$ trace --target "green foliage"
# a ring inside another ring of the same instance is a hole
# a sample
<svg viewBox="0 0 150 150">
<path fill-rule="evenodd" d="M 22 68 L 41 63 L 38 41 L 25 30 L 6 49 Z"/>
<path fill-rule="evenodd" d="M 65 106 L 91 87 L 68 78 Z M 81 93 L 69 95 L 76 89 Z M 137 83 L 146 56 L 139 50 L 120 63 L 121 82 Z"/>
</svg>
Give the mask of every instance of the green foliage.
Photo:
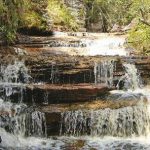
<svg viewBox="0 0 150 150">
<path fill-rule="evenodd" d="M 147 15 L 150 11 L 150 0 L 84 0 L 86 5 L 87 5 L 87 19 L 89 23 L 96 22 L 100 20 L 101 20 L 102 24 L 107 27 L 107 29 L 111 28 L 114 24 L 120 25 L 121 26 L 129 24 L 132 20 L 134 18 L 140 18 L 141 16 L 147 18 Z"/>
<path fill-rule="evenodd" d="M 103 25 L 103 29 L 104 31 L 108 31 L 115 24 L 122 26 L 128 25 L 133 19 L 139 20 L 140 23 L 138 24 L 129 32 L 128 37 L 128 41 L 131 47 L 135 48 L 139 54 L 140 53 L 150 55 L 150 0 L 85 0 L 85 5 L 86 3 L 88 12 L 87 17 L 87 26 L 91 23 L 100 21 Z"/>
<path fill-rule="evenodd" d="M 51 17 L 51 21 L 52 19 L 54 25 L 58 25 L 65 26 L 65 27 L 76 31 L 78 28 L 78 24 L 77 24 L 74 16 L 70 14 L 72 13 L 69 10 L 61 1 L 57 0 L 49 0 L 48 3 L 47 9 L 48 11 L 49 17 Z"/>
<path fill-rule="evenodd" d="M 42 10 L 44 10 L 44 8 L 42 8 L 46 5 L 45 4 L 47 5 L 47 0 L 27 0 L 25 4 L 26 9 L 22 15 L 20 23 L 20 26 L 23 27 L 31 28 L 34 27 L 41 29 L 46 29 L 46 22 L 44 18 L 43 17 Z"/>
<path fill-rule="evenodd" d="M 135 0 L 132 6 L 132 11 L 135 17 L 139 19 L 140 23 L 130 31 L 129 32 L 128 37 L 128 41 L 131 47 L 132 47 L 138 51 L 136 52 L 146 55 L 150 55 L 150 2 L 149 0 L 145 0 L 139 1 L 141 0 Z"/>
<path fill-rule="evenodd" d="M 132 20 L 133 16 L 131 12 L 130 13 L 131 4 L 132 6 L 132 1 L 130 0 L 85 0 L 85 4 L 87 5 L 87 17 L 88 23 L 96 22 L 100 20 L 103 26 L 103 27 L 108 28 L 104 30 L 107 30 L 113 26 L 114 24 L 123 25 L 127 24 Z"/>
<path fill-rule="evenodd" d="M 18 24 L 21 14 L 24 2 L 24 0 L 0 0 L 0 14 L 1 12 L 0 19 L 0 32 L 2 36 L 3 34 L 3 39 L 9 43 L 9 42 L 13 42 L 13 41 L 15 38 L 16 31 L 18 27 Z"/>
<path fill-rule="evenodd" d="M 150 55 L 150 26 L 145 25 L 141 23 L 140 24 L 130 31 L 129 32 L 128 41 L 129 45 L 137 50 L 137 52 L 146 55 L 144 54 L 149 55 Z"/>
</svg>

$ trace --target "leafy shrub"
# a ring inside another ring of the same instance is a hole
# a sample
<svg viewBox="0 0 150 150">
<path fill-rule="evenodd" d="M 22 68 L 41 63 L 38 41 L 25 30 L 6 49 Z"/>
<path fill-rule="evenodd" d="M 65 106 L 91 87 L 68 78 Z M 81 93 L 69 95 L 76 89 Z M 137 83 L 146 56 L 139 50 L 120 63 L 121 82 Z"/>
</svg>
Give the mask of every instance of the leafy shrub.
<svg viewBox="0 0 150 150">
<path fill-rule="evenodd" d="M 50 17 L 53 24 L 56 25 L 61 25 L 66 27 L 72 30 L 76 30 L 75 31 L 78 29 L 78 23 L 77 25 L 76 20 L 75 18 L 68 9 L 61 1 L 57 0 L 49 0 L 48 3 L 47 9 L 49 16 Z"/>
<path fill-rule="evenodd" d="M 145 55 L 150 55 L 150 26 L 145 25 L 141 23 L 139 24 L 135 27 L 135 28 L 130 31 L 129 30 L 128 38 L 128 42 L 131 47 L 135 48 L 137 52 Z"/>
</svg>

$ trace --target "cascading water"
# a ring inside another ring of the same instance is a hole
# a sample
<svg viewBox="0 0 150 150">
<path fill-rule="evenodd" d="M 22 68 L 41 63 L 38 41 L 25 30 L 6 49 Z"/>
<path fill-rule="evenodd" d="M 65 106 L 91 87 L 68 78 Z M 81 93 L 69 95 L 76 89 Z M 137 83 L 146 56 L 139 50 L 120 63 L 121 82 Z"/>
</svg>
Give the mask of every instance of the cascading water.
<svg viewBox="0 0 150 150">
<path fill-rule="evenodd" d="M 1 65 L 0 74 L 0 126 L 0 135 L 3 142 L 2 146 L 7 147 L 9 150 L 9 144 L 6 143 L 7 139 L 7 138 L 14 142 L 10 144 L 10 146 L 15 147 L 20 147 L 19 142 L 22 138 L 30 136 L 42 137 L 46 137 L 47 136 L 46 125 L 45 114 L 41 112 L 36 110 L 35 108 L 29 107 L 22 102 L 23 98 L 23 89 L 25 89 L 25 85 L 30 82 L 30 76 L 28 75 L 28 71 L 23 62 L 19 61 L 15 61 L 15 63 L 7 66 Z M 12 103 L 11 101 L 11 97 L 9 96 L 16 93 L 21 93 L 21 97 L 19 97 L 18 103 Z M 14 145 L 15 141 L 16 142 L 18 143 Z"/>
<path fill-rule="evenodd" d="M 96 136 L 101 137 L 105 136 L 124 137 L 141 136 L 145 136 L 149 135 L 150 131 L 150 115 L 149 110 L 146 106 L 142 105 L 138 105 L 140 106 L 127 107 L 118 109 L 109 109 L 109 108 L 102 110 L 98 110 L 88 111 L 90 110 L 84 111 L 79 110 L 77 111 L 69 111 L 62 114 L 62 129 L 61 133 L 63 133 L 66 135 L 80 136 L 88 132 L 90 136 Z"/>
<path fill-rule="evenodd" d="M 124 83 L 124 89 L 129 90 L 133 90 L 140 89 L 142 86 L 142 80 L 139 73 L 138 72 L 138 71 L 134 64 L 129 64 L 125 63 L 124 65 L 123 63 L 123 66 L 125 70 L 125 75 L 121 77 L 118 83 L 117 87 L 119 87 L 120 82 L 123 81 Z"/>
<path fill-rule="evenodd" d="M 118 149 L 134 149 L 138 150 L 142 149 L 149 150 L 149 144 L 148 140 L 150 135 L 150 113 L 149 98 L 149 94 L 144 89 L 142 90 L 143 86 L 141 83 L 141 79 L 137 69 L 136 69 L 135 65 L 131 64 L 124 64 L 125 74 L 120 80 L 119 82 L 124 81 L 124 91 L 120 90 L 117 90 L 117 93 L 112 91 L 111 93 L 116 94 L 116 98 L 113 94 L 114 101 L 123 100 L 128 101 L 129 104 L 132 100 L 138 102 L 133 106 L 123 107 L 116 109 L 110 109 L 110 108 L 95 110 L 88 110 L 84 109 L 82 110 L 66 111 L 61 114 L 61 126 L 60 135 L 70 135 L 80 137 L 84 135 L 87 137 L 91 137 L 87 143 L 88 146 L 82 149 L 87 148 L 103 149 L 107 149 L 108 147 L 113 150 Z M 95 75 L 95 84 L 101 83 L 105 83 L 105 85 L 112 85 L 113 79 L 111 83 L 108 79 L 107 72 L 109 75 L 110 71 L 112 76 L 114 67 L 112 68 L 107 64 L 113 63 L 110 61 L 109 63 L 97 64 L 95 63 L 94 73 Z M 95 142 L 95 137 L 98 137 L 99 140 Z M 97 144 L 100 142 L 102 144 Z M 93 143 L 92 141 L 93 138 Z"/>
<path fill-rule="evenodd" d="M 4 97 L 8 97 L 13 94 L 16 93 L 21 93 L 21 99 L 19 100 L 22 100 L 22 92 L 25 87 L 23 83 L 28 83 L 31 77 L 28 74 L 28 69 L 27 69 L 22 61 L 15 61 L 14 64 L 10 64 L 6 66 L 5 65 L 1 65 L 0 72 L 0 92 L 2 96 L 2 93 Z"/>
<path fill-rule="evenodd" d="M 108 34 L 100 34 L 100 37 L 99 38 L 94 40 L 95 41 L 88 41 L 87 40 L 86 45 L 88 45 L 88 48 L 86 52 L 85 51 L 85 55 L 95 56 L 96 55 L 105 55 L 105 56 L 107 55 L 112 56 L 116 55 L 123 56 L 127 56 L 129 52 L 126 50 L 125 45 L 124 47 L 125 41 L 126 41 L 124 36 L 111 36 Z"/>
<path fill-rule="evenodd" d="M 95 62 L 94 68 L 95 84 L 105 84 L 106 86 L 113 87 L 113 78 L 114 80 L 113 76 L 113 72 L 114 74 L 116 64 L 114 60 L 104 60 L 104 61 L 97 63 L 99 62 Z"/>
<path fill-rule="evenodd" d="M 124 66 L 126 72 L 125 75 L 125 88 L 128 89 L 133 89 L 133 90 L 137 89 L 141 87 L 141 79 L 139 73 L 138 75 L 138 71 L 136 67 L 134 66 L 136 65 L 130 64 L 126 64 L 122 65 Z"/>
<path fill-rule="evenodd" d="M 24 150 L 29 149 L 33 150 L 37 149 L 41 150 L 45 149 L 46 150 L 76 149 L 87 150 L 93 149 L 98 150 L 100 149 L 105 150 L 109 149 L 111 150 L 122 149 L 126 150 L 131 149 L 141 150 L 142 149 L 149 149 L 150 145 L 149 141 L 145 142 L 135 139 L 143 136 L 145 138 L 149 137 L 150 129 L 150 108 L 148 102 L 150 95 L 147 91 L 147 95 L 143 92 L 141 94 L 134 92 L 141 87 L 140 80 L 136 67 L 131 64 L 124 64 L 125 75 L 119 80 L 124 82 L 124 91 L 118 90 L 120 97 L 113 100 L 115 101 L 120 100 L 127 100 L 128 95 L 137 102 L 135 106 L 119 107 L 112 109 L 108 108 L 104 109 L 93 109 L 89 110 L 85 109 L 81 110 L 74 110 L 66 111 L 65 108 L 62 110 L 58 110 L 59 115 L 57 114 L 57 110 L 53 110 L 55 114 L 51 121 L 51 117 L 46 119 L 55 125 L 55 119 L 61 118 L 60 136 L 49 138 L 42 138 L 47 136 L 46 121 L 45 114 L 38 111 L 36 106 L 30 107 L 24 104 L 22 96 L 19 99 L 19 103 L 11 103 L 11 95 L 17 92 L 21 94 L 25 87 L 26 83 L 30 83 L 30 76 L 28 75 L 28 71 L 23 62 L 15 62 L 15 63 L 7 66 L 1 66 L 0 79 L 0 134 L 2 141 L 0 144 L 0 148 L 9 149 L 13 150 L 18 149 Z M 110 54 L 115 55 L 119 53 L 119 55 L 127 55 L 123 44 L 125 40 L 117 41 L 119 39 L 113 39 L 113 41 L 107 38 L 100 43 L 100 40 L 91 43 L 89 55 L 101 54 L 105 55 Z M 103 84 L 109 87 L 113 87 L 114 76 L 113 75 L 116 65 L 114 60 L 105 60 L 100 63 L 96 62 L 94 67 L 95 83 L 96 85 Z M 55 67 L 55 63 L 51 63 L 51 75 L 49 78 L 50 83 L 52 84 L 56 82 L 57 69 Z M 43 99 L 44 99 L 44 105 L 48 105 L 49 92 L 45 91 Z M 77 143 L 78 148 L 72 147 Z M 61 111 L 65 111 L 60 116 Z M 127 93 L 129 89 L 131 93 Z M 75 137 L 67 136 L 71 135 Z M 129 98 L 128 101 L 130 103 Z"/>
<path fill-rule="evenodd" d="M 38 111 L 33 110 L 30 108 L 29 108 L 24 104 L 14 104 L 10 102 L 4 102 L 1 98 L 0 103 L 0 127 L 5 129 L 6 131 L 18 136 L 18 135 L 23 136 L 32 136 L 30 135 L 39 136 L 45 136 L 46 134 L 46 129 L 45 118 L 44 114 Z"/>
</svg>

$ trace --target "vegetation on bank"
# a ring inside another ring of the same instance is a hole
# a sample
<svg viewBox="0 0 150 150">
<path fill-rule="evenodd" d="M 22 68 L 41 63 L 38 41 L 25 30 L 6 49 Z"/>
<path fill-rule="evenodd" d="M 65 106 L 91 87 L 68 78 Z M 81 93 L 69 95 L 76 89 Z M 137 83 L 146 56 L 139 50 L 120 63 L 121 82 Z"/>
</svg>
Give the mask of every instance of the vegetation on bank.
<svg viewBox="0 0 150 150">
<path fill-rule="evenodd" d="M 49 17 L 51 17 L 52 23 L 51 21 L 52 25 L 57 26 L 63 26 L 65 28 L 73 31 L 77 31 L 78 29 L 78 25 L 76 21 L 76 19 L 71 13 L 69 9 L 64 4 L 61 0 L 48 0 L 47 12 L 48 12 Z"/>
<path fill-rule="evenodd" d="M 10 43 L 14 42 L 16 38 L 16 33 L 19 28 L 36 28 L 42 30 L 51 30 L 54 28 L 58 28 L 62 30 L 78 31 L 79 25 L 75 17 L 71 12 L 68 7 L 64 4 L 62 0 L 0 0 L 0 37 L 4 40 Z M 86 29 L 93 23 L 101 23 L 104 32 L 109 32 L 113 27 L 116 24 L 121 27 L 124 27 L 130 24 L 132 20 L 136 19 L 138 23 L 136 23 L 128 33 L 128 40 L 130 45 L 138 50 L 140 53 L 149 55 L 150 53 L 150 1 L 148 0 L 84 0 L 84 4 L 86 8 Z"/>
<path fill-rule="evenodd" d="M 63 4 L 61 0 L 0 0 L 0 38 L 1 38 L 8 43 L 12 43 L 15 41 L 16 37 L 17 30 L 20 28 L 36 28 L 44 31 L 45 30 L 50 30 L 55 26 L 64 26 L 62 27 L 68 30 L 77 31 L 78 27 L 78 25 L 76 22 L 75 18 L 71 13 L 67 7 Z"/>
<path fill-rule="evenodd" d="M 10 42 L 12 42 L 15 38 L 16 31 L 18 27 L 18 24 L 20 20 L 20 18 L 22 14 L 24 6 L 24 0 L 14 0 L 16 1 L 10 0 L 0 0 L 0 30 L 1 38 Z"/>
<path fill-rule="evenodd" d="M 128 40 L 129 45 L 135 49 L 136 49 L 136 52 L 140 54 L 146 55 L 150 55 L 150 26 L 145 24 L 139 23 L 138 25 L 131 30 L 129 31 Z"/>
</svg>

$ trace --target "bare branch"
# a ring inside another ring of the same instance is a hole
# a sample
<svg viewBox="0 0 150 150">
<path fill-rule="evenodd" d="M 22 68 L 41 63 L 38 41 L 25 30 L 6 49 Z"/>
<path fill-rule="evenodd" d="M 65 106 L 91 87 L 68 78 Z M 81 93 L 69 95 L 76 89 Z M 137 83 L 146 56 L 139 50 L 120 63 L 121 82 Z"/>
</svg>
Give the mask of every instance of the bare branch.
<svg viewBox="0 0 150 150">
<path fill-rule="evenodd" d="M 148 26 L 150 26 L 150 22 L 145 21 L 144 19 L 140 19 L 140 21 L 144 24 Z"/>
</svg>

